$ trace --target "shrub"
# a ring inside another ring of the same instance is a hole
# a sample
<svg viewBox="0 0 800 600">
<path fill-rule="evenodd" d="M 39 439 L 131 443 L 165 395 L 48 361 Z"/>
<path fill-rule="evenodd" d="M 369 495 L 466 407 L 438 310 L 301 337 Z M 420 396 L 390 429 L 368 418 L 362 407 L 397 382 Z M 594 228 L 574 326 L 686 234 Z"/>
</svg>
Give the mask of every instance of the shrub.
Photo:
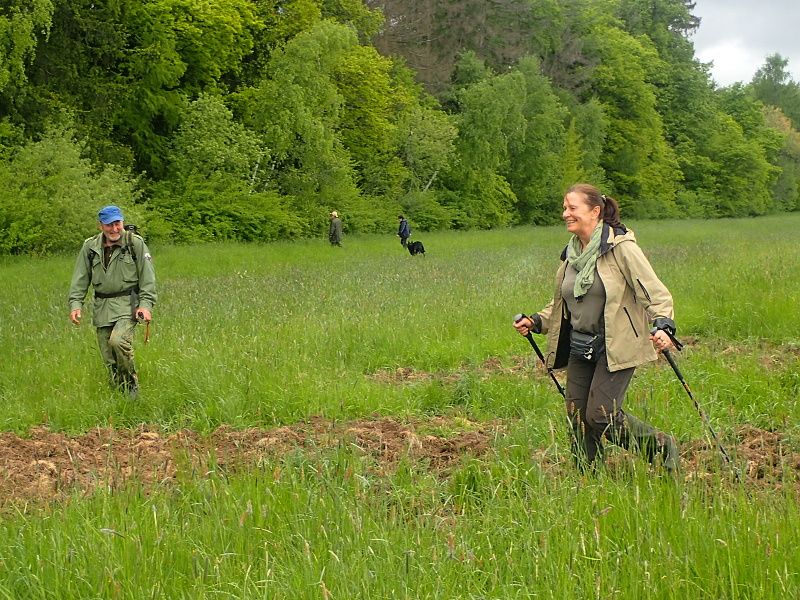
<svg viewBox="0 0 800 600">
<path fill-rule="evenodd" d="M 155 238 L 179 237 L 194 241 L 228 240 L 241 241 L 273 241 L 279 239 L 293 239 L 302 235 L 305 225 L 290 207 L 292 199 L 271 191 L 250 193 L 245 184 L 221 173 L 209 178 L 195 175 L 183 181 L 180 186 L 166 185 L 160 187 L 150 203 L 159 215 L 149 233 Z"/>
<path fill-rule="evenodd" d="M 81 157 L 85 146 L 74 139 L 73 132 L 65 127 L 49 131 L 41 140 L 27 143 L 11 156 L 8 161 L 0 164 L 0 254 L 45 254 L 55 251 L 76 249 L 84 238 L 97 231 L 97 211 L 105 205 L 116 204 L 143 226 L 136 210 L 131 208 L 138 197 L 136 183 L 116 167 L 106 166 L 98 169 L 88 159 Z"/>
</svg>

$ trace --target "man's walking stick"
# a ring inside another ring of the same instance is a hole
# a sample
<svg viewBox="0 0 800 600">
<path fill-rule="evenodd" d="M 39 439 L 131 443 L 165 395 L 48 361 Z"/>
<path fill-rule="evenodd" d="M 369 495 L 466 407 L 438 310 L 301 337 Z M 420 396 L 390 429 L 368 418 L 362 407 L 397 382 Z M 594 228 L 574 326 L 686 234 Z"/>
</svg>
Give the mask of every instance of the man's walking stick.
<svg viewBox="0 0 800 600">
<path fill-rule="evenodd" d="M 150 325 L 151 321 L 146 321 L 145 339 L 144 342 L 145 346 L 147 344 L 149 340 L 150 330 Z M 137 313 L 137 317 L 141 319 L 143 319 L 144 315 L 141 311 Z"/>
</svg>

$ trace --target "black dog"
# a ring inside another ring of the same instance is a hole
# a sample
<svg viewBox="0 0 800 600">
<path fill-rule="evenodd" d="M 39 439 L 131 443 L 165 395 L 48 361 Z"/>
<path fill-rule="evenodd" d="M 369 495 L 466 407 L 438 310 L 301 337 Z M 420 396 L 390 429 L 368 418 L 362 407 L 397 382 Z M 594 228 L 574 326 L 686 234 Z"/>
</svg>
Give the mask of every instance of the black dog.
<svg viewBox="0 0 800 600">
<path fill-rule="evenodd" d="M 420 254 L 425 255 L 425 250 L 422 242 L 418 241 L 408 242 L 407 247 L 409 252 L 412 256 Z"/>
</svg>

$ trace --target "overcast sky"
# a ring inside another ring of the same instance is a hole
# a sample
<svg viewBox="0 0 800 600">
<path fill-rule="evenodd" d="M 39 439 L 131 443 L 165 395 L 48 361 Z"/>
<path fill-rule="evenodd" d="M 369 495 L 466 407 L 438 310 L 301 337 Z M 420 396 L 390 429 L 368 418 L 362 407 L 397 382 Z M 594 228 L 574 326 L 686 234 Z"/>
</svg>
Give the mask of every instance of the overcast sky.
<svg viewBox="0 0 800 600">
<path fill-rule="evenodd" d="M 791 74 L 794 81 L 800 82 L 800 0 L 696 0 L 696 6 L 692 13 L 701 18 L 700 27 L 690 39 L 694 44 L 696 57 L 701 61 L 707 63 L 713 62 L 712 77 L 719 86 L 726 86 L 739 81 L 747 84 L 759 68 L 763 66 L 767 56 L 776 53 L 789 60 L 787 69 Z"/>
</svg>

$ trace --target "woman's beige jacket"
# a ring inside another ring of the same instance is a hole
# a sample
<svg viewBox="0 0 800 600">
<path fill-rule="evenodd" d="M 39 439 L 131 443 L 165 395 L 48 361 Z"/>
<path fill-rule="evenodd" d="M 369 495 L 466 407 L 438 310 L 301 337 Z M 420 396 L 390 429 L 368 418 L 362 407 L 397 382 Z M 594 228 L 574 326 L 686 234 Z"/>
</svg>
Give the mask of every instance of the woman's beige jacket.
<svg viewBox="0 0 800 600">
<path fill-rule="evenodd" d="M 633 232 L 624 228 L 613 228 L 604 223 L 600 254 L 596 263 L 597 273 L 605 288 L 606 296 L 604 315 L 605 345 L 609 371 L 616 371 L 656 360 L 657 356 L 650 338 L 650 325 L 659 318 L 673 319 L 673 299 L 666 286 L 659 280 L 648 260 L 636 242 Z M 548 367 L 558 369 L 565 367 L 569 356 L 569 337 L 570 327 L 568 310 L 561 293 L 566 266 L 566 249 L 562 255 L 562 264 L 557 272 L 554 298 L 546 307 L 537 313 L 541 321 L 541 333 L 547 334 L 547 346 L 546 361 Z"/>
</svg>

